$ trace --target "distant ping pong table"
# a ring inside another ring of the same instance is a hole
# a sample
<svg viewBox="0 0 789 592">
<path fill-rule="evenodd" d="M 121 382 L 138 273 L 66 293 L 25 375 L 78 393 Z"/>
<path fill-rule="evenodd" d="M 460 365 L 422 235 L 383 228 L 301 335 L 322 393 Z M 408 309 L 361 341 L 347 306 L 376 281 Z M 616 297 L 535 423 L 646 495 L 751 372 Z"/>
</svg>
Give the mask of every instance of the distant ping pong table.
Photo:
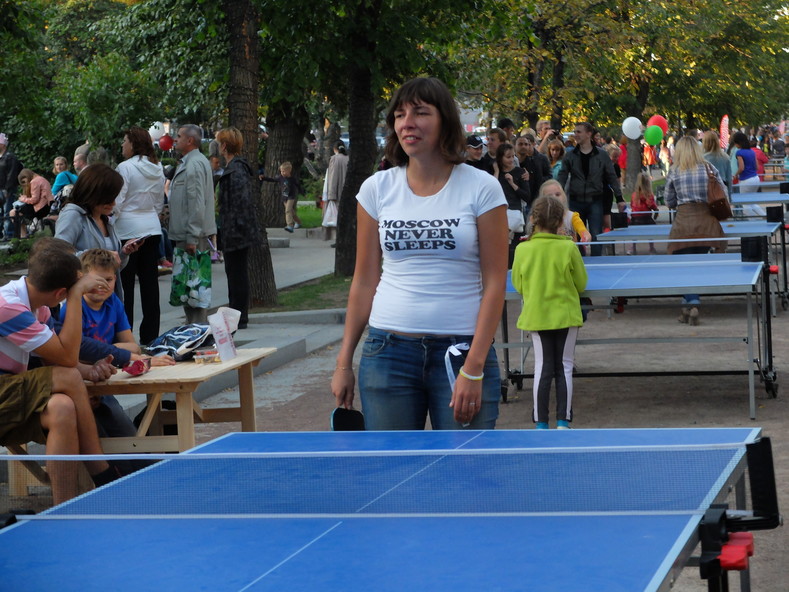
<svg viewBox="0 0 789 592">
<path fill-rule="evenodd" d="M 215 453 L 271 453 L 265 458 L 239 460 L 235 465 L 195 458 L 168 460 L 0 531 L 0 587 L 6 590 L 114 591 L 329 591 L 364 592 L 517 590 L 607 592 L 667 591 L 696 549 L 704 514 L 735 487 L 737 508 L 745 508 L 743 472 L 761 432 L 758 428 L 533 431 L 233 433 L 180 456 L 200 457 Z"/>
<path fill-rule="evenodd" d="M 760 189 L 766 191 L 779 192 L 783 193 L 785 189 L 789 189 L 789 183 L 782 180 L 771 180 L 767 181 L 761 181 L 756 184 L 741 185 L 739 184 L 732 186 L 732 195 L 743 190 L 750 192 L 755 191 Z"/>
<path fill-rule="evenodd" d="M 787 288 L 787 279 L 789 275 L 789 267 L 787 267 L 787 258 L 785 232 L 783 222 L 763 220 L 728 220 L 721 223 L 724 234 L 723 240 L 730 240 L 746 238 L 766 238 L 768 242 L 778 233 L 777 245 L 773 241 L 776 261 L 778 261 L 777 246 L 780 246 L 782 264 L 781 269 L 785 288 L 779 293 L 785 310 L 789 308 L 789 288 Z M 616 229 L 598 236 L 598 242 L 603 244 L 608 243 L 648 241 L 653 240 L 664 242 L 676 242 L 668 240 L 671 228 L 671 224 L 658 224 L 654 225 L 639 225 Z M 687 240 L 687 247 L 694 246 L 693 240 Z M 768 253 L 764 252 L 765 263 L 768 263 L 767 257 Z"/>
<path fill-rule="evenodd" d="M 671 228 L 670 224 L 657 224 L 653 225 L 639 225 L 616 229 L 598 236 L 598 240 L 603 243 L 608 242 L 626 242 L 650 240 L 668 240 Z M 724 238 L 718 240 L 731 240 L 740 238 L 759 237 L 771 237 L 779 230 L 780 224 L 776 222 L 768 222 L 764 220 L 752 220 L 742 221 L 723 221 L 721 225 L 724 232 Z M 692 246 L 693 242 L 688 242 L 688 246 Z"/>
<path fill-rule="evenodd" d="M 763 271 L 764 264 L 759 262 L 743 262 L 726 254 L 703 255 L 664 255 L 588 257 L 584 259 L 588 276 L 587 288 L 582 296 L 590 298 L 632 297 L 657 297 L 680 296 L 691 293 L 702 295 L 739 295 L 745 298 L 746 335 L 726 337 L 706 337 L 707 341 L 729 341 L 744 343 L 747 350 L 746 367 L 742 369 L 733 368 L 714 370 L 678 371 L 672 368 L 664 370 L 593 372 L 580 373 L 576 376 L 647 376 L 663 374 L 690 375 L 747 374 L 749 387 L 749 412 L 752 419 L 756 418 L 755 376 L 758 372 L 768 394 L 775 396 L 777 392 L 777 376 L 773 367 L 772 333 L 769 309 L 769 286 Z M 650 342 L 699 342 L 699 338 L 682 336 L 678 330 L 677 335 L 669 338 L 640 338 L 587 340 L 580 338 L 577 343 L 638 343 L 645 339 Z M 521 342 L 509 342 L 506 318 L 509 312 L 505 308 L 502 326 L 503 342 L 496 346 L 507 350 L 515 348 L 528 348 L 528 344 Z M 521 388 L 524 377 L 532 375 L 511 370 L 508 353 L 505 357 L 505 369 L 508 379 Z M 506 297 L 507 301 L 520 301 L 521 297 L 513 287 L 508 273 Z M 761 343 L 756 344 L 754 326 L 757 322 Z M 754 307 L 758 308 L 758 314 L 754 314 Z"/>
</svg>

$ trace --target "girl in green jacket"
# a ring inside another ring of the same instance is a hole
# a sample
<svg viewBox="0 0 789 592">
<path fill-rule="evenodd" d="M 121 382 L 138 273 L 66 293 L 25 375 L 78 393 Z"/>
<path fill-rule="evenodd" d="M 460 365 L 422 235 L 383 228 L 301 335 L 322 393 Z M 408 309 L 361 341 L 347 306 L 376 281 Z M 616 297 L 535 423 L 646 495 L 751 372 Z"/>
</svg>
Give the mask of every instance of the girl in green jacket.
<svg viewBox="0 0 789 592">
<path fill-rule="evenodd" d="M 533 418 L 538 429 L 548 429 L 550 389 L 554 379 L 556 383 L 557 415 L 557 429 L 568 429 L 572 416 L 572 378 L 574 351 L 578 329 L 583 324 L 579 296 L 586 288 L 587 274 L 579 250 L 569 237 L 557 234 L 564 222 L 565 206 L 554 197 L 540 197 L 533 203 L 530 215 L 530 224 L 534 227 L 530 237 L 516 248 L 512 270 L 512 284 L 523 297 L 523 307 L 517 323 L 519 328 L 530 332 L 535 354 L 534 384 L 533 388 L 534 404 Z"/>
</svg>

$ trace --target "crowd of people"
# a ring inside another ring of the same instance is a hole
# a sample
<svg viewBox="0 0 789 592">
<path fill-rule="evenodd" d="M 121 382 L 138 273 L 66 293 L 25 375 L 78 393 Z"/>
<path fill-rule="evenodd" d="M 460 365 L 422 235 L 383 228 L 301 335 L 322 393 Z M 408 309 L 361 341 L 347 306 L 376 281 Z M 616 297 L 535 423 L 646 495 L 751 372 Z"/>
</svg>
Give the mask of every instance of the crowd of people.
<svg viewBox="0 0 789 592">
<path fill-rule="evenodd" d="M 352 409 L 358 384 L 367 429 L 424 429 L 428 420 L 434 429 L 494 428 L 501 385 L 492 339 L 500 319 L 506 269 L 511 269 L 512 284 L 523 297 L 523 307 L 516 326 L 531 333 L 535 359 L 533 420 L 538 429 L 548 429 L 550 390 L 555 383 L 557 429 L 567 429 L 572 421 L 572 378 L 576 336 L 585 319 L 581 296 L 587 280 L 582 254 L 601 255 L 601 246 L 595 243 L 616 214 L 629 216 L 632 224 L 655 224 L 659 211 L 652 185 L 654 169 L 660 168 L 666 178 L 664 200 L 678 212 L 671 230 L 672 242 L 703 236 L 708 242 L 670 244 L 669 253 L 724 251 L 722 228 L 707 208 L 707 183 L 710 178 L 730 192 L 732 184 L 760 178 L 758 144 L 741 132 L 734 133 L 729 154 L 722 152 L 717 132 L 665 138 L 655 149 L 642 143 L 640 170 L 629 203 L 623 195 L 623 176 L 628 164 L 628 139 L 604 138 L 589 122 L 578 122 L 567 140 L 544 120 L 517 135 L 511 119 L 500 119 L 484 139 L 476 133 L 464 138 L 457 111 L 446 87 L 439 80 L 422 78 L 406 82 L 393 96 L 386 119 L 389 130 L 385 155 L 378 172 L 366 180 L 358 194 L 356 270 L 350 292 L 345 331 L 331 385 L 338 406 Z M 698 324 L 698 295 L 686 294 L 679 321 Z M 768 151 L 784 155 L 784 146 L 777 134 L 770 134 Z M 358 369 L 353 368 L 354 354 L 367 328 Z"/>
<path fill-rule="evenodd" d="M 209 161 L 200 151 L 203 130 L 194 124 L 179 127 L 175 144 L 181 160 L 166 175 L 148 131 L 134 126 L 124 132 L 121 150 L 124 159 L 115 169 L 99 159 L 93 162 L 81 147 L 73 158 L 74 172 L 68 171 L 68 161 L 60 156 L 54 159 L 54 183 L 25 167 L 8 150 L 8 138 L 0 133 L 0 186 L 7 213 L 6 237 L 32 220 L 48 220 L 54 228 L 54 237 L 37 239 L 28 259 L 27 275 L 0 288 L 0 374 L 0 445 L 25 444 L 33 440 L 46 445 L 47 454 L 101 454 L 99 436 L 135 436 L 137 429 L 113 396 L 88 398 L 84 380 L 100 382 L 132 362 L 145 358 L 140 344 L 147 345 L 160 335 L 159 267 L 173 243 L 173 294 L 178 284 L 175 279 L 205 259 L 208 263 L 207 285 L 210 289 L 210 254 L 217 246 L 217 216 L 222 229 L 221 242 L 228 282 L 230 306 L 240 311 L 239 330 L 248 324 L 248 250 L 262 237 L 256 223 L 251 166 L 239 155 L 244 141 L 236 128 L 223 129 L 215 137 L 225 165 L 215 184 Z M 77 495 L 77 472 L 61 461 L 48 463 L 55 503 Z M 211 300 L 190 285 L 182 298 L 171 298 L 171 304 L 183 306 L 187 323 L 206 323 Z M 98 485 L 140 468 L 144 463 L 95 461 L 84 464 Z M 132 335 L 135 287 L 139 283 L 142 314 L 138 340 Z M 151 358 L 151 365 L 174 365 L 173 358 L 163 355 Z M 165 225 L 165 203 L 169 208 L 169 223 Z M 26 222 L 14 226 L 16 216 Z"/>
<path fill-rule="evenodd" d="M 338 407 L 353 408 L 357 383 L 353 357 L 366 330 L 357 380 L 368 430 L 423 430 L 429 417 L 433 429 L 493 429 L 496 423 L 502 383 L 493 339 L 501 318 L 507 272 L 524 303 L 516 325 L 532 334 L 535 356 L 533 421 L 539 430 L 550 427 L 550 391 L 555 382 L 555 427 L 567 430 L 572 420 L 572 377 L 576 337 L 586 318 L 580 302 L 587 280 L 583 255 L 601 255 L 597 239 L 611 224 L 614 205 L 621 215 L 628 205 L 622 194 L 622 174 L 627 165 L 628 142 L 603 137 L 589 122 L 578 122 L 567 141 L 545 121 L 516 135 L 513 122 L 503 118 L 485 137 L 464 134 L 455 100 L 445 85 L 435 78 L 416 78 L 396 90 L 387 112 L 386 168 L 365 180 L 357 196 L 357 250 L 344 331 L 331 386 Z M 42 442 L 52 454 L 102 453 L 98 435 L 132 435 L 134 427 L 112 396 L 89 400 L 84 380 L 100 381 L 143 355 L 141 347 L 160 335 L 158 266 L 172 245 L 175 277 L 185 267 L 201 269 L 212 251 L 222 250 L 228 282 L 230 306 L 241 312 L 239 330 L 248 326 L 248 250 L 262 239 L 254 212 L 252 166 L 241 157 L 243 137 L 235 127 L 218 131 L 212 162 L 201 152 L 202 128 L 186 124 L 178 129 L 175 145 L 181 159 L 168 175 L 159 161 L 148 131 L 134 126 L 125 131 L 121 150 L 124 160 L 115 168 L 77 151 L 71 172 L 64 156 L 53 160 L 54 183 L 22 165 L 8 149 L 8 138 L 0 133 L 0 193 L 6 213 L 4 232 L 14 231 L 13 217 L 54 222 L 54 238 L 39 239 L 31 251 L 27 276 L 0 287 L 0 444 Z M 736 131 L 729 154 L 721 150 L 717 132 L 709 132 L 668 138 L 646 159 L 630 201 L 631 224 L 654 224 L 658 213 L 650 166 L 666 166 L 665 201 L 676 212 L 668 253 L 724 251 L 722 228 L 706 207 L 709 178 L 730 193 L 733 184 L 756 183 L 764 172 L 765 152 L 783 155 L 787 145 L 772 133 L 767 144 Z M 346 145 L 336 143 L 325 180 L 323 225 L 328 239 L 335 227 L 348 164 Z M 202 275 L 196 285 L 180 294 L 173 283 L 172 305 L 183 305 L 186 323 L 206 323 L 209 300 Z M 279 185 L 290 233 L 300 226 L 295 203 L 300 189 L 291 163 L 283 162 L 276 177 L 259 176 Z M 54 461 L 49 468 L 56 503 L 76 495 L 76 474 Z M 98 485 L 139 467 L 93 460 L 85 465 Z M 698 295 L 685 295 L 680 322 L 698 323 Z M 135 286 L 139 283 L 142 316 L 138 340 L 132 335 Z M 682 239 L 708 238 L 689 247 Z M 176 363 L 163 355 L 154 364 Z M 56 318 L 49 310 L 63 303 Z M 168 204 L 169 224 L 162 224 Z"/>
</svg>

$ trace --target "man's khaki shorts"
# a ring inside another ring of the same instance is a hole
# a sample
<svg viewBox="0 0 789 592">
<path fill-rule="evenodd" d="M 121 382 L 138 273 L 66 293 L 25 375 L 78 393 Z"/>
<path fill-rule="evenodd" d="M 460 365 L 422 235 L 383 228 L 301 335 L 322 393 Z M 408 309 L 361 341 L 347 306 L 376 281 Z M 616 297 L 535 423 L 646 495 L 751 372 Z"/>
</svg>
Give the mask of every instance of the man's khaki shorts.
<svg viewBox="0 0 789 592">
<path fill-rule="evenodd" d="M 43 444 L 47 443 L 40 419 L 40 414 L 45 410 L 52 393 L 52 367 L 43 367 L 15 375 L 0 375 L 0 444 L 23 444 L 33 441 Z"/>
</svg>

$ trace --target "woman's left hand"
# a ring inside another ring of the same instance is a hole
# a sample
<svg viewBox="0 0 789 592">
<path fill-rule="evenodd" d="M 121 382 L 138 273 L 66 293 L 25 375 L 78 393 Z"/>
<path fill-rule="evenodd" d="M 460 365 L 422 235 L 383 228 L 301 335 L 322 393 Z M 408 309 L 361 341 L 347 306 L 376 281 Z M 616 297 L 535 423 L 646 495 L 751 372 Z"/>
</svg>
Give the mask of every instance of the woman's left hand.
<svg viewBox="0 0 789 592">
<path fill-rule="evenodd" d="M 458 423 L 465 424 L 469 424 L 480 410 L 482 399 L 482 380 L 470 380 L 460 375 L 458 375 L 453 392 L 451 401 L 449 406 L 454 409 L 454 418 Z"/>
<path fill-rule="evenodd" d="M 124 254 L 128 255 L 137 251 L 141 245 L 143 241 L 135 240 L 130 240 L 124 244 L 121 250 Z"/>
<path fill-rule="evenodd" d="M 583 231 L 580 236 L 580 239 L 582 243 L 587 243 L 591 242 L 591 234 L 587 231 Z"/>
</svg>

